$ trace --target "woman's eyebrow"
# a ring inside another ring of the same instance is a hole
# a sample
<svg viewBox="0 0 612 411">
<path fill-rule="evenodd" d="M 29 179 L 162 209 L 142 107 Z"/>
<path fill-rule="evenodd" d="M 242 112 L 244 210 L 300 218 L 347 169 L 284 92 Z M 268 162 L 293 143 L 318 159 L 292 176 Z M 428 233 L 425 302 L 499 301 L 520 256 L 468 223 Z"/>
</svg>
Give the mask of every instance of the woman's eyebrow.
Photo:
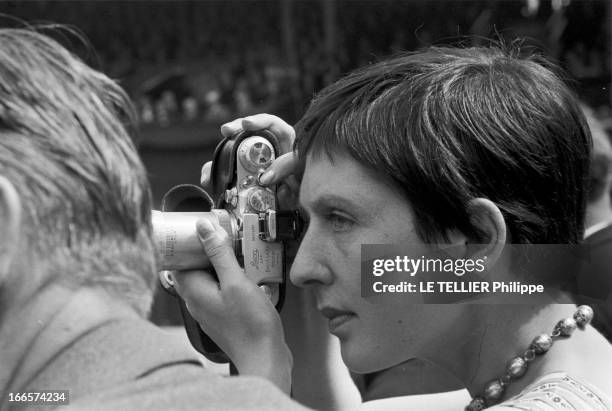
<svg viewBox="0 0 612 411">
<path fill-rule="evenodd" d="M 319 212 L 331 209 L 341 209 L 348 212 L 359 212 L 362 210 L 362 206 L 350 199 L 336 194 L 325 194 L 318 197 L 309 204 L 304 204 L 300 199 L 300 203 L 304 209 L 310 208 L 309 209 Z"/>
</svg>

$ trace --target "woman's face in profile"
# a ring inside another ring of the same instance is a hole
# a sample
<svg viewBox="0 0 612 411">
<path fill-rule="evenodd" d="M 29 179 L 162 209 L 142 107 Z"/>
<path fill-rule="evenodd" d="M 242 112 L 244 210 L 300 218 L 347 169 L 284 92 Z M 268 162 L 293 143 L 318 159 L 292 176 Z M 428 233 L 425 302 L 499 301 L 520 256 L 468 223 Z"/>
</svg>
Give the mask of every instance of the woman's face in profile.
<svg viewBox="0 0 612 411">
<path fill-rule="evenodd" d="M 388 367 L 414 357 L 431 358 L 441 346 L 432 344 L 448 341 L 455 335 L 456 319 L 460 310 L 451 305 L 444 306 L 405 304 L 375 304 L 361 298 L 361 244 L 397 244 L 416 245 L 423 244 L 416 232 L 412 209 L 401 193 L 380 174 L 361 165 L 351 157 L 339 154 L 330 159 L 326 154 L 316 156 L 308 156 L 300 191 L 300 203 L 309 220 L 309 225 L 291 270 L 291 279 L 296 285 L 312 288 L 317 300 L 317 309 L 329 320 L 329 331 L 340 339 L 343 358 L 348 367 L 357 372 L 368 372 Z"/>
</svg>

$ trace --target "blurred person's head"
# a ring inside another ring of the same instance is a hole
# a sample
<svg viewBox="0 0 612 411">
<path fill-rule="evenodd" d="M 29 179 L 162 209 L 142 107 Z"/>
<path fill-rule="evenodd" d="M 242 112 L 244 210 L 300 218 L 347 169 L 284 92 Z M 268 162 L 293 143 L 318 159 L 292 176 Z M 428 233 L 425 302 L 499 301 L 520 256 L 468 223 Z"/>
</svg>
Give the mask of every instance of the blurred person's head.
<svg viewBox="0 0 612 411">
<path fill-rule="evenodd" d="M 150 190 L 144 169 L 129 135 L 128 128 L 133 119 L 132 108 L 124 91 L 113 81 L 89 67 L 50 37 L 29 29 L 0 29 L 0 204 L 3 231 L 0 282 L 0 300 L 4 303 L 21 295 L 31 294 L 50 284 L 76 288 L 84 286 L 100 287 L 125 300 L 142 313 L 149 308 L 154 280 L 154 256 L 151 238 L 150 214 L 151 206 Z"/>
<path fill-rule="evenodd" d="M 361 298 L 361 244 L 481 244 L 492 265 L 504 244 L 575 244 L 582 238 L 591 141 L 589 130 L 578 102 L 551 65 L 536 56 L 521 59 L 516 52 L 506 52 L 494 47 L 461 49 L 440 47 L 400 56 L 357 70 L 318 94 L 296 127 L 296 151 L 306 160 L 299 201 L 311 219 L 290 274 L 297 285 L 312 287 L 318 300 L 318 308 L 329 318 L 331 331 L 340 337 L 345 362 L 355 371 L 368 372 L 387 367 L 411 357 L 432 358 L 440 354 L 440 340 L 457 345 L 474 322 L 496 311 L 467 307 L 414 305 L 405 310 L 383 304 L 372 304 Z"/>
<path fill-rule="evenodd" d="M 612 211 L 610 197 L 612 186 L 612 147 L 607 133 L 603 125 L 596 117 L 594 112 L 588 107 L 584 106 L 583 108 L 592 136 L 593 145 L 592 152 L 592 158 L 590 170 L 588 198 L 585 221 L 585 229 L 598 224 L 612 221 Z"/>
</svg>

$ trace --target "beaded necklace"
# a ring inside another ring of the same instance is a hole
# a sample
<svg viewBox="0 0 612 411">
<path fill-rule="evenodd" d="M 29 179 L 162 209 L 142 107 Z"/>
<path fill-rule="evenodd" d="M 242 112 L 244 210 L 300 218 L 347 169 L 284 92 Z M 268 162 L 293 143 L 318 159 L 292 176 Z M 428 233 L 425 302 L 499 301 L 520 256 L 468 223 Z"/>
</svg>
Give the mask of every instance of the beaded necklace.
<svg viewBox="0 0 612 411">
<path fill-rule="evenodd" d="M 480 411 L 499 402 L 503 395 L 507 386 L 513 381 L 523 376 L 526 372 L 529 364 L 539 355 L 545 354 L 552 346 L 555 341 L 561 338 L 570 336 L 574 332 L 576 328 L 584 329 L 591 321 L 593 317 L 593 310 L 588 305 L 581 305 L 572 316 L 558 322 L 550 335 L 545 333 L 541 334 L 534 338 L 528 349 L 521 355 L 513 358 L 509 361 L 506 367 L 505 374 L 501 377 L 490 382 L 485 385 L 482 395 L 474 397 L 470 403 L 465 407 L 465 411 Z"/>
</svg>

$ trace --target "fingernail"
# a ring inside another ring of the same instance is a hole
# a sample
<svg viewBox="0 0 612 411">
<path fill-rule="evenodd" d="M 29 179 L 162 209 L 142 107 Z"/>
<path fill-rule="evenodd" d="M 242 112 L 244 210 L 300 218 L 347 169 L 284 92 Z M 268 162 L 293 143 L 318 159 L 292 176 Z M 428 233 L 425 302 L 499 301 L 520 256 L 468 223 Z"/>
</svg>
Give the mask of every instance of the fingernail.
<svg viewBox="0 0 612 411">
<path fill-rule="evenodd" d="M 259 175 L 258 180 L 261 185 L 265 185 L 269 184 L 272 180 L 274 176 L 274 172 L 273 170 L 269 170 Z"/>
<path fill-rule="evenodd" d="M 241 128 L 237 129 L 237 130 L 232 127 L 231 123 L 227 123 L 223 125 L 222 125 L 220 129 L 222 134 L 225 135 L 227 135 L 241 131 Z"/>
<path fill-rule="evenodd" d="M 209 237 L 213 232 L 214 234 L 214 227 L 212 223 L 206 219 L 201 219 L 196 222 L 196 227 L 198 235 L 199 237 L 204 239 Z"/>
</svg>

